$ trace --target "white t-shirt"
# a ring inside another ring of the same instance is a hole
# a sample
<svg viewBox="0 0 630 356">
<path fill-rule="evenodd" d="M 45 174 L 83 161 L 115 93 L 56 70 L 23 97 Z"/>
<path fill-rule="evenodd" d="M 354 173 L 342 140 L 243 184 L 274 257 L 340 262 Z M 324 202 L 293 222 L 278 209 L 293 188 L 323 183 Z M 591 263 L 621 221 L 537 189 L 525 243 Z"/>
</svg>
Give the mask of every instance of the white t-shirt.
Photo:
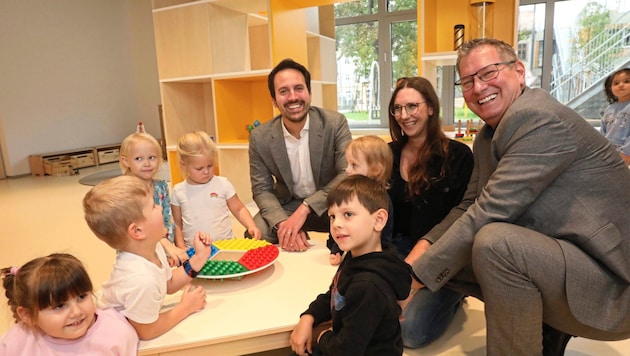
<svg viewBox="0 0 630 356">
<path fill-rule="evenodd" d="M 122 251 L 117 254 L 113 270 L 108 281 L 103 284 L 99 300 L 99 308 L 114 308 L 127 318 L 141 324 L 149 324 L 155 322 L 159 317 L 161 307 L 167 292 L 167 281 L 171 279 L 172 274 L 163 246 L 159 242 L 156 246 L 156 252 L 161 264 L 161 267 L 136 254 Z"/>
<path fill-rule="evenodd" d="M 0 340 L 0 355 L 23 356 L 84 355 L 133 355 L 137 354 L 138 340 L 137 333 L 124 317 L 113 309 L 97 310 L 96 311 L 97 318 L 94 324 L 89 328 L 84 336 L 73 340 L 55 338 L 27 327 L 20 323 L 16 324 L 4 334 Z"/>
<path fill-rule="evenodd" d="M 208 183 L 195 185 L 189 184 L 186 180 L 175 185 L 171 197 L 171 204 L 175 206 L 179 206 L 181 210 L 183 236 L 187 247 L 193 247 L 194 235 L 197 231 L 207 232 L 213 240 L 229 239 L 234 237 L 232 229 L 232 221 L 230 217 L 230 212 L 226 201 L 236 194 L 235 188 L 227 178 L 220 176 L 214 176 Z"/>
</svg>

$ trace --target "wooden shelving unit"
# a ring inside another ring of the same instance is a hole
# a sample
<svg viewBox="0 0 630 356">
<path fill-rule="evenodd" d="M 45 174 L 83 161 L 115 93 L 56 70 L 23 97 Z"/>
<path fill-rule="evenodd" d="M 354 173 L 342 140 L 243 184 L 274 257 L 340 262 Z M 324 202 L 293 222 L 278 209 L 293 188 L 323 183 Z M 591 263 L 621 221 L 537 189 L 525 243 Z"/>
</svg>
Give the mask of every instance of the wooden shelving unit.
<svg viewBox="0 0 630 356">
<path fill-rule="evenodd" d="M 267 86 L 267 76 L 274 65 L 284 58 L 291 58 L 307 66 L 311 72 L 313 105 L 336 109 L 336 74 L 333 0 L 310 0 L 306 1 L 284 0 L 153 0 L 154 30 L 163 108 L 165 137 L 169 160 L 172 185 L 182 180 L 174 150 L 178 138 L 185 133 L 197 130 L 204 130 L 214 137 L 219 150 L 218 161 L 219 173 L 232 180 L 242 199 L 247 202 L 251 193 L 248 177 L 242 180 L 243 168 L 248 166 L 247 147 L 249 133 L 245 127 L 257 120 L 262 123 L 272 118 L 275 114 Z"/>
<path fill-rule="evenodd" d="M 436 67 L 447 65 L 455 65 L 456 55 L 454 51 L 454 26 L 462 23 L 465 27 L 465 40 L 471 40 L 471 33 L 470 0 L 453 0 L 449 1 L 437 0 L 418 0 L 418 21 L 419 25 L 418 32 L 419 73 L 436 85 Z M 516 33 L 517 15 L 517 2 L 510 0 L 496 0 L 493 5 L 494 19 L 493 37 L 514 45 Z"/>
</svg>

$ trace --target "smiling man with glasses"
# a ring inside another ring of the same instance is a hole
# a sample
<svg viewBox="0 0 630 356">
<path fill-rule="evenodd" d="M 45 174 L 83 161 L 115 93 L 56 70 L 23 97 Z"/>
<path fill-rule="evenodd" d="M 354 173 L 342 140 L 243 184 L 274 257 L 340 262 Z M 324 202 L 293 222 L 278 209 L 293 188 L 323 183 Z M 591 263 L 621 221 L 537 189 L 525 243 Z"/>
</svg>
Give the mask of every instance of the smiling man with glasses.
<svg viewBox="0 0 630 356">
<path fill-rule="evenodd" d="M 508 43 L 492 39 L 476 39 L 462 45 L 458 52 L 457 67 L 461 79 L 458 83 L 468 107 L 486 123 L 476 136 L 473 149 L 475 165 L 468 187 L 461 204 L 422 239 L 434 242 L 429 246 L 416 245 L 406 260 L 423 283 L 413 287 L 426 287 L 435 292 L 447 287 L 484 300 L 487 326 L 487 355 L 562 355 L 572 335 L 599 340 L 620 340 L 630 337 L 630 220 L 627 215 L 630 204 L 630 172 L 613 147 L 577 113 L 559 102 L 542 89 L 530 89 L 525 84 L 525 67 Z"/>
<path fill-rule="evenodd" d="M 474 86 L 474 81 L 475 77 L 484 82 L 488 82 L 496 78 L 499 74 L 500 66 L 505 65 L 510 65 L 516 63 L 516 61 L 505 61 L 503 62 L 493 63 L 482 68 L 476 72 L 472 74 L 462 78 L 454 83 L 463 92 L 471 90 Z"/>
</svg>

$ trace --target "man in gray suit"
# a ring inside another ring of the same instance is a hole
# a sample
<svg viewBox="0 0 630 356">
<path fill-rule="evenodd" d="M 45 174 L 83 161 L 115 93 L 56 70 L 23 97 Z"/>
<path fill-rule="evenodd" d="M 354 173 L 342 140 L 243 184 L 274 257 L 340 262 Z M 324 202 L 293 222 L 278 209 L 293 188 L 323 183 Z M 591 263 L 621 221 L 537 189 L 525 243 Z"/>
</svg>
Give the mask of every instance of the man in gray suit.
<svg viewBox="0 0 630 356">
<path fill-rule="evenodd" d="M 290 59 L 284 59 L 272 70 L 268 77 L 268 84 L 273 104 L 280 112 L 280 115 L 252 130 L 249 142 L 250 173 L 253 197 L 259 209 L 259 213 L 253 218 L 262 233 L 263 239 L 279 244 L 286 251 L 305 251 L 310 245 L 307 240 L 306 231 L 329 232 L 326 199 L 329 188 L 344 177 L 346 168 L 345 149 L 351 137 L 345 116 L 337 112 L 311 106 L 311 89 L 310 74 L 304 66 Z"/>
<path fill-rule="evenodd" d="M 458 82 L 468 107 L 486 122 L 474 141 L 474 170 L 462 203 L 416 245 L 407 259 L 421 283 L 414 282 L 413 288 L 426 287 L 434 291 L 446 286 L 484 300 L 487 326 L 487 355 L 562 355 L 571 335 L 601 340 L 620 340 L 630 336 L 630 172 L 612 146 L 577 113 L 561 104 L 541 89 L 531 89 L 525 86 L 525 67 L 508 44 L 492 39 L 477 39 L 464 44 L 458 51 L 457 68 L 461 78 Z"/>
</svg>

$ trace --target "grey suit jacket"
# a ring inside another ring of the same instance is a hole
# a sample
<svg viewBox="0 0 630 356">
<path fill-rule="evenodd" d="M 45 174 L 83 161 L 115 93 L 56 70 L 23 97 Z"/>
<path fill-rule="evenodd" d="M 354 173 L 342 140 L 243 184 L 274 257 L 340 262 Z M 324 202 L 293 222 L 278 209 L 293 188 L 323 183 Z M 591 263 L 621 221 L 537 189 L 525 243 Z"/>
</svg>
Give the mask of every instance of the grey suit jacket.
<svg viewBox="0 0 630 356">
<path fill-rule="evenodd" d="M 481 130 L 474 144 L 475 164 L 470 182 L 461 205 L 451 211 L 445 220 L 427 235 L 426 239 L 435 243 L 414 265 L 414 271 L 431 290 L 438 290 L 463 268 L 470 264 L 473 241 L 478 230 L 486 224 L 493 222 L 506 222 L 526 227 L 559 240 L 567 261 L 566 286 L 569 306 L 579 322 L 608 331 L 630 331 L 630 219 L 627 214 L 630 207 L 630 172 L 608 141 L 576 113 L 559 103 L 543 90 L 525 88 L 524 92 L 507 111 L 494 132 L 487 125 Z M 586 272 L 577 270 L 575 261 L 585 258 L 584 253 L 600 263 L 601 270 Z M 612 284 L 610 278 L 601 278 L 602 274 L 614 275 Z M 573 243 L 579 250 L 565 247 Z"/>
<path fill-rule="evenodd" d="M 282 129 L 282 118 L 278 116 L 252 130 L 249 141 L 249 151 L 250 173 L 253 198 L 259 208 L 260 213 L 270 226 L 274 226 L 279 222 L 288 218 L 287 214 L 282 206 L 295 198 L 292 189 L 294 184 Z M 304 199 L 316 214 L 320 215 L 327 211 L 326 196 L 331 186 L 344 177 L 347 164 L 345 157 L 345 148 L 352 138 L 345 116 L 337 112 L 315 107 L 311 107 L 309 111 L 309 141 L 311 165 L 317 191 L 312 195 Z"/>
</svg>

